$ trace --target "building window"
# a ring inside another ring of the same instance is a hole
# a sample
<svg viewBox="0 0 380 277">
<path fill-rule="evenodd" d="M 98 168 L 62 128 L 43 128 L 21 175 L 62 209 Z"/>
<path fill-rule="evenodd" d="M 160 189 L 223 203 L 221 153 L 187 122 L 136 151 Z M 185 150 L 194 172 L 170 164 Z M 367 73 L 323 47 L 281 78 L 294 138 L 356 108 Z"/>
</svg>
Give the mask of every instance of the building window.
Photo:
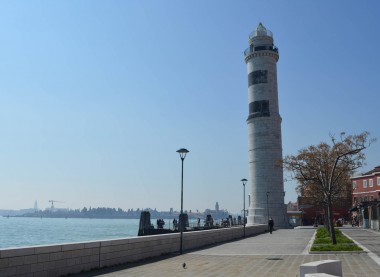
<svg viewBox="0 0 380 277">
<path fill-rule="evenodd" d="M 353 189 L 356 189 L 357 187 L 357 182 L 355 181 L 353 181 Z"/>
<path fill-rule="evenodd" d="M 373 179 L 369 179 L 369 187 L 373 187 Z"/>
<path fill-rule="evenodd" d="M 367 188 L 367 180 L 363 180 L 363 188 Z"/>
<path fill-rule="evenodd" d="M 267 83 L 268 81 L 268 71 L 266 70 L 257 70 L 248 74 L 248 87 L 252 85 L 263 83 Z"/>
<path fill-rule="evenodd" d="M 261 100 L 259 101 L 254 101 L 249 104 L 249 111 L 250 117 L 268 117 L 270 116 L 269 107 L 269 100 Z"/>
<path fill-rule="evenodd" d="M 380 186 L 380 177 L 377 177 L 377 185 Z"/>
</svg>

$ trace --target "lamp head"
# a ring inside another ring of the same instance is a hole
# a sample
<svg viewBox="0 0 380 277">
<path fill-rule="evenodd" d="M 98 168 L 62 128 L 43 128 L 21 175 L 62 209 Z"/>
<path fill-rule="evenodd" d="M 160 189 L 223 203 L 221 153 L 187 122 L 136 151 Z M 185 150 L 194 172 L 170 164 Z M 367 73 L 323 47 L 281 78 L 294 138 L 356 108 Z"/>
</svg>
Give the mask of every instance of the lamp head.
<svg viewBox="0 0 380 277">
<path fill-rule="evenodd" d="M 244 187 L 245 185 L 248 180 L 244 178 L 245 179 L 241 179 L 241 181 L 243 184 Z"/>
<path fill-rule="evenodd" d="M 181 160 L 184 160 L 186 156 L 186 155 L 189 151 L 187 149 L 183 148 L 180 149 L 175 152 L 178 152 L 180 156 Z"/>
</svg>

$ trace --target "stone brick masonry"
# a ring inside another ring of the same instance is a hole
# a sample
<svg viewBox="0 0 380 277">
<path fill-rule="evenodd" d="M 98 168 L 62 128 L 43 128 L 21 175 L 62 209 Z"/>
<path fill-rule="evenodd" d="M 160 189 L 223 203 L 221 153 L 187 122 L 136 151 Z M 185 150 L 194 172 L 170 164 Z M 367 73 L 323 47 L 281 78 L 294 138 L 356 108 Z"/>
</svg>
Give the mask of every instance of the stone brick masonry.
<svg viewBox="0 0 380 277">
<path fill-rule="evenodd" d="M 8 249 L 0 249 L 0 276 L 3 277 L 15 276 L 20 277 L 50 277 L 59 276 L 83 272 L 95 269 L 138 261 L 163 255 L 178 252 L 180 236 L 179 234 L 168 234 L 154 236 L 136 237 L 120 239 L 67 244 L 53 245 Z M 243 227 L 233 227 L 220 229 L 190 232 L 185 232 L 184 237 L 183 246 L 184 250 L 196 249 L 211 244 L 228 241 L 243 237 Z M 246 236 L 265 232 L 266 225 L 258 226 L 246 227 Z"/>
</svg>

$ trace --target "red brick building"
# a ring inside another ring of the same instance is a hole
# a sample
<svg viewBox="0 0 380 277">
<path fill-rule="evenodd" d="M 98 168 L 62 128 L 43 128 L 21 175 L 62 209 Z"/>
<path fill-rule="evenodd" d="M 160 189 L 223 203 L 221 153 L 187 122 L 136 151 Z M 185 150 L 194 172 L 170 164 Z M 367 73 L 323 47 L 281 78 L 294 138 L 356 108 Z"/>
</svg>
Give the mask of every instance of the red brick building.
<svg viewBox="0 0 380 277">
<path fill-rule="evenodd" d="M 324 224 L 325 218 L 325 212 L 324 207 L 320 206 L 316 206 L 311 203 L 309 199 L 305 197 L 299 196 L 298 199 L 298 206 L 300 211 L 302 211 L 302 221 L 303 225 L 312 225 L 315 223 L 319 224 Z M 344 219 L 344 221 L 349 221 L 351 216 L 349 211 L 352 206 L 351 199 L 349 195 L 342 195 L 339 200 L 334 203 L 332 207 L 333 217 L 334 223 L 339 219 Z"/>
<path fill-rule="evenodd" d="M 372 170 L 360 175 L 361 176 L 355 176 L 351 178 L 353 189 L 352 197 L 353 207 L 351 210 L 355 213 L 352 214 L 359 217 L 360 223 L 363 227 L 367 228 L 371 228 L 377 230 L 379 229 L 379 217 L 380 195 L 380 166 L 377 166 Z"/>
<path fill-rule="evenodd" d="M 374 169 L 359 176 L 352 177 L 351 179 L 353 187 L 353 191 L 352 198 L 354 205 L 360 204 L 361 202 L 370 201 L 374 200 L 379 198 L 380 192 L 380 166 L 374 167 Z"/>
</svg>

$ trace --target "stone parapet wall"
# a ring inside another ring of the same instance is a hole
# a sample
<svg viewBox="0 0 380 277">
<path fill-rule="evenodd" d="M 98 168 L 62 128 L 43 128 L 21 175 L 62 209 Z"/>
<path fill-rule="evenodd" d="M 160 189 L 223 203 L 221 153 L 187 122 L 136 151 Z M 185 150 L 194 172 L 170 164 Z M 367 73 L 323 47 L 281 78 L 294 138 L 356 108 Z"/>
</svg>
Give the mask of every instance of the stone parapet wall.
<svg viewBox="0 0 380 277">
<path fill-rule="evenodd" d="M 134 262 L 167 254 L 175 253 L 179 251 L 180 239 L 180 233 L 175 234 L 170 234 L 99 241 L 52 245 L 22 248 L 0 249 L 0 276 L 3 277 L 15 276 L 20 277 L 47 277 L 62 276 L 125 263 Z M 195 249 L 208 245 L 238 239 L 243 237 L 243 227 L 228 228 L 189 232 L 183 233 L 183 251 Z M 267 225 L 246 226 L 246 236 L 256 235 L 265 232 Z"/>
</svg>

